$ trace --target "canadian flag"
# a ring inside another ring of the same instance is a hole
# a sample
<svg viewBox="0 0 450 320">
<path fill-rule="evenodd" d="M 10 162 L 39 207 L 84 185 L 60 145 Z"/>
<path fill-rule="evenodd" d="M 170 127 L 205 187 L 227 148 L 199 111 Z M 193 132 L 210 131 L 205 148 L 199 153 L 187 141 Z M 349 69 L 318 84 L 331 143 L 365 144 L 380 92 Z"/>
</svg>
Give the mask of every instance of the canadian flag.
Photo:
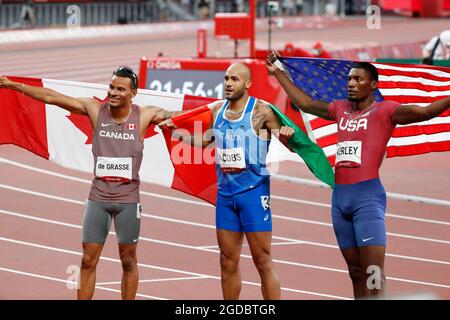
<svg viewBox="0 0 450 320">
<path fill-rule="evenodd" d="M 61 108 L 40 102 L 18 92 L 6 89 L 0 89 L 0 108 L 4 116 L 0 118 L 0 144 L 13 144 L 26 149 L 38 155 L 55 162 L 62 166 L 88 172 L 93 172 L 94 163 L 92 153 L 92 130 L 89 119 L 85 116 L 71 113 Z M 180 148 L 176 149 L 175 144 L 167 133 L 163 136 L 159 127 L 151 126 L 148 131 L 144 143 L 144 156 L 140 171 L 140 180 L 176 189 L 198 197 L 211 203 L 215 203 L 217 187 L 217 180 L 214 165 L 201 163 L 187 164 L 183 162 L 174 162 L 169 151 L 180 152 Z M 169 111 L 189 110 L 206 104 L 214 100 L 209 98 L 139 89 L 137 96 L 133 99 L 133 103 L 142 106 L 150 105 L 162 107 Z M 46 87 L 72 97 L 94 97 L 103 101 L 107 94 L 107 85 L 44 79 L 8 77 L 12 80 L 35 86 Z M 282 159 L 284 153 L 288 159 L 292 157 L 289 152 L 276 140 L 269 153 L 277 155 L 271 157 L 276 160 Z M 134 125 L 128 129 L 135 129 Z"/>
<path fill-rule="evenodd" d="M 136 128 L 136 124 L 132 123 L 133 124 L 127 124 L 127 125 L 126 129 L 129 130 L 135 130 Z"/>
</svg>

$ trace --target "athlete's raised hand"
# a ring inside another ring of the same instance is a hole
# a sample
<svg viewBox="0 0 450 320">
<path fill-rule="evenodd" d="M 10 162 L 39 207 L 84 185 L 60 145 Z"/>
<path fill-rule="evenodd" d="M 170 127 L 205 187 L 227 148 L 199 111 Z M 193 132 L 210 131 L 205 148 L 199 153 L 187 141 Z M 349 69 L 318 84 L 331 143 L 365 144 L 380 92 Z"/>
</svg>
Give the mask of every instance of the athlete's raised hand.
<svg viewBox="0 0 450 320">
<path fill-rule="evenodd" d="M 266 61 L 266 65 L 270 74 L 271 74 L 276 70 L 279 68 L 275 65 L 275 63 L 281 55 L 280 55 L 278 51 L 274 50 L 267 56 Z"/>
</svg>

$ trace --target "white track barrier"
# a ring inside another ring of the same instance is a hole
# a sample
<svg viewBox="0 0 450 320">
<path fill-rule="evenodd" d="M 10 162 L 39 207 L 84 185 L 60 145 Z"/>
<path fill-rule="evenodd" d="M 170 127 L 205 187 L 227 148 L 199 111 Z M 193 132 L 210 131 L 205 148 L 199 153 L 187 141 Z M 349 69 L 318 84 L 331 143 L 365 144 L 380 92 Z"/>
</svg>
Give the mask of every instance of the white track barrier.
<svg viewBox="0 0 450 320">
<path fill-rule="evenodd" d="M 442 206 L 446 206 L 450 207 L 450 201 L 438 199 L 417 196 L 397 193 L 387 192 L 387 197 L 392 199 L 412 202 L 419 203 L 437 205 Z M 274 174 L 276 175 L 272 175 L 272 179 L 309 186 L 323 188 L 330 188 L 329 186 L 321 182 L 309 179 L 293 177 L 284 175 Z"/>
</svg>

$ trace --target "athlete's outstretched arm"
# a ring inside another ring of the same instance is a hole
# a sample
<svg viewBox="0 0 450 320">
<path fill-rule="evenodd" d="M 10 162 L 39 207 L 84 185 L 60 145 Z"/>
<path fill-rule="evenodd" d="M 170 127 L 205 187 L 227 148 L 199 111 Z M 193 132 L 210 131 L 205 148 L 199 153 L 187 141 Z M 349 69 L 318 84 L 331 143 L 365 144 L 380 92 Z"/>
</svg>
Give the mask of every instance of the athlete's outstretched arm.
<svg viewBox="0 0 450 320">
<path fill-rule="evenodd" d="M 450 97 L 448 97 L 434 102 L 425 107 L 421 107 L 416 105 L 402 105 L 396 108 L 393 116 L 394 123 L 399 124 L 407 124 L 429 120 L 439 115 L 450 108 Z"/>
<path fill-rule="evenodd" d="M 281 85 L 288 96 L 301 110 L 307 113 L 313 114 L 317 116 L 327 120 L 331 120 L 328 112 L 328 108 L 329 104 L 325 102 L 313 99 L 301 89 L 296 86 L 289 78 L 284 71 L 280 70 L 274 63 L 278 60 L 279 54 L 274 50 L 266 59 L 266 64 L 268 69 L 271 74 L 273 74 Z"/>
<path fill-rule="evenodd" d="M 15 82 L 10 80 L 6 77 L 0 77 L 0 88 L 6 88 L 20 92 L 37 100 L 48 104 L 52 104 L 74 113 L 86 115 L 89 115 L 90 107 L 92 106 L 96 108 L 100 107 L 100 102 L 92 98 L 75 98 L 64 95 L 54 90 L 42 87 L 38 87 L 24 84 L 25 83 Z"/>
<path fill-rule="evenodd" d="M 184 112 L 180 111 L 168 111 L 163 108 L 155 106 L 146 106 L 141 108 L 141 116 L 144 117 L 145 121 L 145 126 L 147 127 L 153 124 L 157 125 L 166 120 L 171 118 L 172 117 L 180 114 Z"/>
</svg>

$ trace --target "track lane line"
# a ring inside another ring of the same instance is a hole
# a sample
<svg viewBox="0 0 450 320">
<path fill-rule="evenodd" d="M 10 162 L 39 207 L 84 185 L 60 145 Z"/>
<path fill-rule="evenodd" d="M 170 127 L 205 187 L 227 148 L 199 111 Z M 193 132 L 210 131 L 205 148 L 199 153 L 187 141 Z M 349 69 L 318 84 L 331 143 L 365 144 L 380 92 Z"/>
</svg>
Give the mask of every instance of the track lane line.
<svg viewBox="0 0 450 320">
<path fill-rule="evenodd" d="M 49 276 L 40 275 L 35 273 L 26 272 L 8 268 L 5 268 L 0 266 L 0 271 L 2 271 L 21 275 L 36 278 L 53 281 L 60 282 L 72 285 L 76 285 L 78 284 L 72 281 L 61 279 Z M 121 293 L 121 290 L 114 289 L 101 286 L 101 284 L 99 284 L 95 286 L 95 288 L 100 290 L 109 291 L 117 293 Z M 137 293 L 136 296 L 137 296 L 150 299 L 159 300 L 169 300 L 165 298 L 164 298 Z"/>
<path fill-rule="evenodd" d="M 191 277 L 184 277 L 172 278 L 154 279 L 142 280 L 138 280 L 139 283 L 160 282 L 171 281 L 178 281 L 191 280 L 204 279 L 208 279 L 208 277 L 200 276 L 193 276 Z M 112 282 L 104 282 L 96 283 L 99 285 L 112 285 L 121 284 L 121 281 L 114 281 Z"/>
</svg>

